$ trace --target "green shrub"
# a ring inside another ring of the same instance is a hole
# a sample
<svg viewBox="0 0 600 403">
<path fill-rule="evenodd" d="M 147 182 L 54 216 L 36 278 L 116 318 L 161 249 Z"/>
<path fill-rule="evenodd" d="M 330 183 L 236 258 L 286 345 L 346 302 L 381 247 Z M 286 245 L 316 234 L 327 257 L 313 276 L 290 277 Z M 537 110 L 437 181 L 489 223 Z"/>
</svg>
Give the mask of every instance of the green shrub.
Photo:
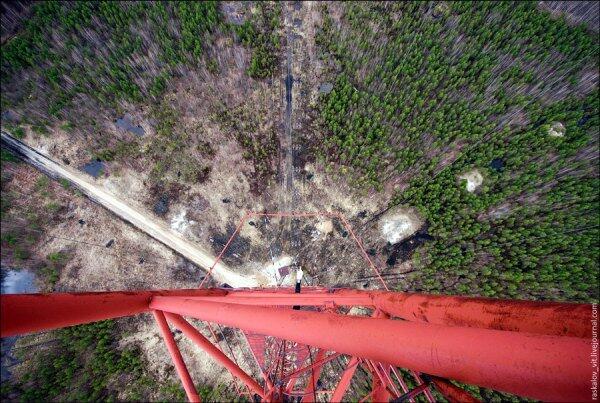
<svg viewBox="0 0 600 403">
<path fill-rule="evenodd" d="M 25 137 L 25 132 L 24 128 L 20 127 L 16 127 L 12 132 L 13 137 L 18 138 L 16 139 L 21 139 Z"/>
<path fill-rule="evenodd" d="M 61 186 L 66 189 L 69 189 L 71 185 L 70 181 L 64 178 L 61 178 L 58 180 Z"/>
</svg>

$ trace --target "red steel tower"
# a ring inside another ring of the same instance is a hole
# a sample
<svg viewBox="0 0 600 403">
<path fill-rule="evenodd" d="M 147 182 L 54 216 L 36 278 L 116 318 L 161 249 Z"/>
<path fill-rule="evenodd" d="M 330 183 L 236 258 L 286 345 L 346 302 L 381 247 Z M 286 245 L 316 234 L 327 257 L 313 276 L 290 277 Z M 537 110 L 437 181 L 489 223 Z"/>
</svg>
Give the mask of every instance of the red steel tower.
<svg viewBox="0 0 600 403">
<path fill-rule="evenodd" d="M 349 395 L 351 384 L 358 371 L 368 374 L 369 392 L 357 400 L 379 402 L 412 400 L 421 393 L 431 403 L 438 393 L 450 401 L 477 401 L 453 380 L 541 400 L 564 401 L 590 400 L 591 306 L 586 304 L 522 301 L 391 292 L 380 277 L 385 289 L 368 291 L 306 287 L 299 292 L 298 288 L 233 289 L 229 288 L 3 295 L 1 299 L 1 337 L 11 336 L 144 313 L 153 314 L 190 401 L 201 401 L 171 331 L 171 327 L 177 328 L 245 385 L 241 393 L 251 399 L 269 401 L 339 401 L 358 398 Z M 236 328 L 243 332 L 261 375 L 261 379 L 254 379 L 183 317 Z M 339 218 L 346 227 L 370 266 L 378 272 L 346 220 L 340 214 L 324 213 Z M 283 217 L 315 216 L 319 214 L 292 213 L 274 214 Z M 341 370 L 326 369 L 334 360 L 344 366 Z M 405 377 L 410 374 L 416 387 L 409 389 Z M 215 262 L 219 261 L 238 230 L 239 226 Z M 249 213 L 243 218 L 262 215 L 267 213 Z"/>
</svg>

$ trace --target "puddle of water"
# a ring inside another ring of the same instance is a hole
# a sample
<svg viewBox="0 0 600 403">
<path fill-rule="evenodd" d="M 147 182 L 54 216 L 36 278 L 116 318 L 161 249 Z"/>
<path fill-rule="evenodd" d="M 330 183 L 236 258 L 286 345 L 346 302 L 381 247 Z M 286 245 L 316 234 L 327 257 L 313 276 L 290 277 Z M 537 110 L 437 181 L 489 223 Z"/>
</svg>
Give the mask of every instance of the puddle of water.
<svg viewBox="0 0 600 403">
<path fill-rule="evenodd" d="M 500 172 L 503 170 L 504 166 L 504 161 L 500 158 L 496 158 L 491 161 L 490 166 L 493 169 L 498 172 Z"/>
<path fill-rule="evenodd" d="M 92 161 L 87 163 L 80 168 L 82 170 L 86 173 L 95 178 L 97 178 L 101 176 L 105 171 L 106 170 L 106 166 L 104 162 L 98 159 Z"/>
<path fill-rule="evenodd" d="M 18 121 L 18 117 L 10 110 L 5 110 L 7 111 L 2 112 L 1 117 L 2 120 L 7 121 Z"/>
<path fill-rule="evenodd" d="M 35 274 L 29 270 L 23 269 L 21 270 L 1 270 L 1 277 L 2 279 L 0 289 L 0 294 L 9 294 L 32 293 L 37 291 L 37 288 L 35 284 Z"/>
<path fill-rule="evenodd" d="M 333 87 L 333 84 L 328 82 L 321 84 L 319 88 L 319 92 L 323 94 L 328 94 L 332 91 Z"/>
<path fill-rule="evenodd" d="M 166 214 L 168 212 L 169 208 L 169 198 L 168 196 L 163 194 L 156 200 L 154 207 L 154 211 L 157 215 L 162 216 Z"/>
<path fill-rule="evenodd" d="M 389 267 L 394 266 L 399 261 L 404 262 L 410 259 L 417 248 L 429 241 L 435 239 L 430 235 L 428 234 L 426 229 L 423 229 L 412 236 L 397 244 L 387 246 L 384 252 L 389 254 L 386 262 Z"/>
<path fill-rule="evenodd" d="M 38 291 L 35 282 L 35 274 L 28 270 L 3 270 L 0 271 L 1 282 L 0 285 L 0 294 L 34 293 Z M 3 381 L 9 380 L 11 375 L 10 368 L 21 362 L 14 355 L 12 349 L 18 339 L 18 336 L 12 336 L 1 339 L 0 348 L 1 352 L 0 363 L 0 376 Z"/>
<path fill-rule="evenodd" d="M 593 116 L 589 115 L 584 115 L 579 121 L 578 119 L 577 126 L 580 127 L 582 126 Z"/>
<path fill-rule="evenodd" d="M 285 83 L 286 89 L 286 101 L 291 108 L 292 96 L 292 88 L 294 80 L 293 76 L 289 73 L 286 77 Z"/>
<path fill-rule="evenodd" d="M 539 127 L 547 121 L 545 120 L 547 119 L 544 118 L 540 119 L 536 122 L 534 123 L 533 127 L 534 129 Z"/>
<path fill-rule="evenodd" d="M 132 133 L 140 137 L 144 136 L 145 132 L 143 128 L 142 127 L 138 125 L 134 125 L 129 116 L 125 115 L 123 117 L 118 119 L 115 121 L 115 125 L 119 128 Z"/>
</svg>

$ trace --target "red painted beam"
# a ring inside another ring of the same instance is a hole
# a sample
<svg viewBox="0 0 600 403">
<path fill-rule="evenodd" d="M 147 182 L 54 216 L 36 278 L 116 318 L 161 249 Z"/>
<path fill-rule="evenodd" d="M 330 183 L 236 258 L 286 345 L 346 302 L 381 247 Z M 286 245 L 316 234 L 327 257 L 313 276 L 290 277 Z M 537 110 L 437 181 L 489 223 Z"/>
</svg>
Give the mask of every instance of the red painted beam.
<svg viewBox="0 0 600 403">
<path fill-rule="evenodd" d="M 389 388 L 393 393 L 394 397 L 397 397 L 401 395 L 401 394 L 394 382 L 391 376 L 391 366 L 387 364 L 377 363 L 372 363 L 380 368 L 378 368 L 378 369 L 384 378 L 384 380 L 387 384 Z"/>
<path fill-rule="evenodd" d="M 373 303 L 372 296 L 368 294 L 349 295 L 320 293 L 309 293 L 304 291 L 299 294 L 275 293 L 270 291 L 260 292 L 256 291 L 252 292 L 246 291 L 237 292 L 233 291 L 224 296 L 209 296 L 193 297 L 190 299 L 218 302 L 232 303 L 246 305 L 271 306 L 292 306 L 296 305 L 305 306 L 324 306 L 333 304 L 340 306 L 359 306 L 374 307 Z"/>
<path fill-rule="evenodd" d="M 247 332 L 243 332 L 245 338 L 247 342 L 249 348 L 251 352 L 258 367 L 262 377 L 265 382 L 265 390 L 272 390 L 273 386 L 272 383 L 265 372 L 265 363 L 264 350 L 266 347 L 265 335 L 260 335 L 250 334 Z M 262 338 L 261 344 L 258 347 L 252 344 L 249 336 L 258 336 Z M 260 351 L 255 351 L 255 349 L 260 349 Z M 261 354 L 260 358 L 257 354 Z"/>
<path fill-rule="evenodd" d="M 208 289 L 104 292 L 3 295 L 0 299 L 0 312 L 3 318 L 0 331 L 2 337 L 57 328 L 135 314 L 148 311 L 147 305 L 153 295 L 184 296 L 222 302 L 263 305 L 337 305 L 377 307 L 394 316 L 409 320 L 450 326 L 475 327 L 552 335 L 558 335 L 591 338 L 591 326 L 587 325 L 592 306 L 588 304 L 501 300 L 496 299 L 353 290 L 332 290 L 308 288 L 301 294 L 293 294 L 293 289 L 227 291 L 223 289 Z"/>
<path fill-rule="evenodd" d="M 189 401 L 192 402 L 199 402 L 201 401 L 179 350 L 164 316 L 163 312 L 157 311 L 153 311 L 154 316 L 158 325 L 161 334 L 164 340 L 178 374 L 180 378 Z"/>
<path fill-rule="evenodd" d="M 338 289 L 305 289 L 302 294 L 293 294 L 292 288 L 277 290 L 252 290 L 230 291 L 226 296 L 211 298 L 199 297 L 198 299 L 240 304 L 285 306 L 296 305 L 324 305 L 331 304 L 347 306 L 362 306 L 378 308 L 393 316 L 408 320 L 450 326 L 471 327 L 526 332 L 530 333 L 591 338 L 591 328 L 588 324 L 591 308 L 591 304 L 584 304 L 540 301 L 506 300 L 498 299 L 376 291 L 369 291 Z"/>
<path fill-rule="evenodd" d="M 367 365 L 368 370 L 371 374 L 372 380 L 372 397 L 374 402 L 388 402 L 392 395 L 388 389 L 382 375 L 374 362 L 367 360 L 365 362 Z"/>
<path fill-rule="evenodd" d="M 352 378 L 354 374 L 359 363 L 359 359 L 356 357 L 352 357 L 348 363 L 333 394 L 331 398 L 331 402 L 341 402 L 350 384 Z"/>
<path fill-rule="evenodd" d="M 478 403 L 481 401 L 474 397 L 467 391 L 453 384 L 446 379 L 441 378 L 432 376 L 431 378 L 433 383 L 438 391 L 451 403 Z"/>
<path fill-rule="evenodd" d="M 137 314 L 150 311 L 148 306 L 152 296 L 213 296 L 226 295 L 227 291 L 219 289 L 200 290 L 196 289 L 180 290 L 134 291 L 100 292 L 72 293 L 26 294 L 0 295 L 0 336 L 4 337 L 60 328 L 64 327 Z"/>
<path fill-rule="evenodd" d="M 431 403 L 435 402 L 435 400 L 432 394 L 430 389 L 428 387 L 428 389 L 424 391 L 424 396 L 425 395 L 428 402 Z M 411 371 L 411 372 L 413 376 L 416 380 L 418 385 L 425 383 L 423 379 L 421 378 L 420 374 L 414 371 Z M 393 372 L 396 370 L 392 368 Z"/>
<path fill-rule="evenodd" d="M 391 370 L 401 387 L 403 393 L 407 393 L 409 390 L 407 385 L 403 377 L 402 373 L 397 371 L 395 367 L 391 366 L 390 365 Z M 413 402 L 415 400 L 409 400 L 409 402 Z"/>
<path fill-rule="evenodd" d="M 401 396 L 399 392 L 391 378 L 390 373 L 392 366 L 388 364 L 383 364 L 379 362 L 374 362 L 370 361 L 373 372 L 373 387 L 374 393 L 373 397 L 375 401 L 388 401 L 392 395 L 395 397 Z M 379 309 L 376 309 L 372 316 L 376 318 L 384 318 L 388 319 L 389 315 Z M 379 377 L 380 391 L 375 391 L 377 386 L 376 384 L 375 375 Z"/>
<path fill-rule="evenodd" d="M 373 292 L 373 304 L 389 314 L 406 320 L 423 322 L 448 326 L 471 327 L 523 332 L 548 335 L 567 336 L 586 338 L 591 338 L 591 326 L 589 326 L 589 319 L 592 309 L 590 304 L 529 301 L 512 300 L 419 294 Z"/>
<path fill-rule="evenodd" d="M 311 370 L 311 373 L 308 379 L 308 382 L 304 392 L 304 398 L 301 400 L 304 402 L 316 402 L 316 397 L 315 393 L 316 389 L 316 385 L 321 373 L 324 363 L 315 368 L 314 366 Z M 320 349 L 317 354 L 315 360 L 317 362 L 321 362 L 324 358 L 326 354 L 325 350 Z M 310 350 L 308 354 L 311 354 Z"/>
<path fill-rule="evenodd" d="M 403 401 L 408 400 L 414 399 L 414 398 L 428 389 L 428 385 L 426 384 L 420 384 L 415 388 L 411 390 L 405 394 L 399 397 L 399 400 Z"/>
<path fill-rule="evenodd" d="M 582 400 L 588 398 L 590 341 L 581 338 L 548 336 L 474 328 L 448 327 L 387 319 L 345 316 L 322 312 L 297 311 L 286 309 L 197 301 L 179 297 L 158 297 L 152 298 L 151 308 L 180 314 L 294 341 L 332 351 L 370 359 L 442 377 L 542 400 Z"/>
<path fill-rule="evenodd" d="M 338 353 L 333 353 L 320 360 L 312 362 L 313 364 L 303 367 L 297 370 L 281 379 L 281 381 L 290 380 L 299 376 L 301 373 L 326 364 L 328 362 L 336 358 L 341 355 Z"/>
<path fill-rule="evenodd" d="M 180 330 L 197 345 L 214 359 L 230 371 L 233 376 L 241 380 L 245 384 L 255 393 L 265 399 L 265 395 L 263 389 L 259 384 L 230 359 L 219 349 L 208 340 L 195 328 L 192 325 L 179 315 L 166 312 L 165 315 L 167 320 Z"/>
</svg>

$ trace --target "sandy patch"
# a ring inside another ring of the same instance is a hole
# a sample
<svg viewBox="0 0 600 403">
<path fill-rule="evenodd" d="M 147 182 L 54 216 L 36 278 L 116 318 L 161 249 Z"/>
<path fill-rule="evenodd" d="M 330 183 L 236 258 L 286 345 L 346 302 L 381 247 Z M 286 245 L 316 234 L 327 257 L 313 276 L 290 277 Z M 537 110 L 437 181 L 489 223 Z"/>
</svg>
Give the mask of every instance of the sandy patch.
<svg viewBox="0 0 600 403">
<path fill-rule="evenodd" d="M 411 236 L 423 225 L 424 221 L 419 216 L 416 210 L 410 207 L 397 207 L 384 214 L 379 221 L 378 226 L 381 234 L 389 243 L 394 244 L 399 242 Z"/>
<path fill-rule="evenodd" d="M 115 172 L 111 172 L 111 176 L 104 178 L 100 178 L 98 181 L 104 188 L 114 195 L 122 197 L 126 199 L 133 200 L 141 205 L 142 205 L 147 193 L 143 180 L 144 175 L 141 174 L 129 168 L 122 168 Z"/>
<path fill-rule="evenodd" d="M 553 122 L 549 129 L 548 130 L 548 134 L 552 137 L 564 137 L 566 130 L 565 126 L 560 122 Z"/>
<path fill-rule="evenodd" d="M 292 273 L 291 266 L 293 263 L 293 258 L 290 256 L 284 256 L 277 258 L 270 264 L 263 264 L 262 274 L 268 279 L 271 285 L 275 285 L 280 284 L 287 278 L 291 279 L 295 277 L 288 274 Z"/>
<path fill-rule="evenodd" d="M 320 238 L 325 238 L 329 233 L 330 235 L 333 231 L 333 222 L 330 220 L 321 220 L 315 225 L 316 229 L 318 232 L 317 236 Z"/>
<path fill-rule="evenodd" d="M 195 224 L 195 221 L 186 219 L 186 210 L 184 209 L 177 214 L 175 214 L 171 220 L 170 227 L 174 230 L 183 235 L 190 226 Z"/>
<path fill-rule="evenodd" d="M 474 170 L 469 171 L 458 176 L 459 181 L 466 180 L 466 190 L 472 193 L 476 191 L 483 183 L 483 177 L 481 173 L 476 169 L 472 169 Z"/>
</svg>

